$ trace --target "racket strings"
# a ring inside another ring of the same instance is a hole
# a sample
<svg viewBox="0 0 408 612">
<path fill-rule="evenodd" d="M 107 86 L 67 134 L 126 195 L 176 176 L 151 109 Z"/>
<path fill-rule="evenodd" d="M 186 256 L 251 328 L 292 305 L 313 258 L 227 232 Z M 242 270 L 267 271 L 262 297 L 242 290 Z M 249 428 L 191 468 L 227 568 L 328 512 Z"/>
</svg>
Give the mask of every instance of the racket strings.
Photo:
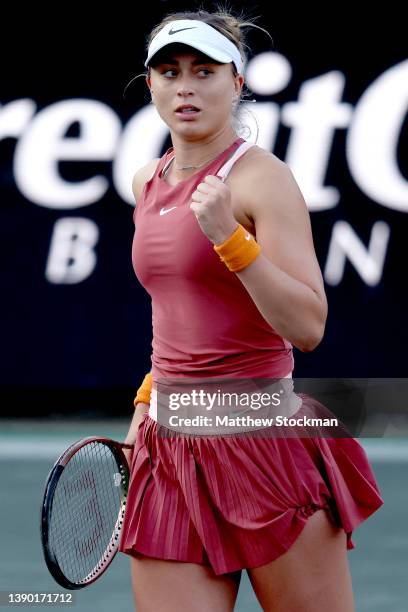
<svg viewBox="0 0 408 612">
<path fill-rule="evenodd" d="M 117 527 L 123 518 L 124 508 L 122 481 L 124 477 L 123 467 L 119 466 L 110 448 L 101 442 L 91 442 L 80 448 L 66 465 L 58 482 L 54 495 L 51 520 L 49 528 L 49 540 L 58 563 L 65 576 L 74 583 L 81 583 L 91 574 L 97 573 L 118 545 Z"/>
</svg>

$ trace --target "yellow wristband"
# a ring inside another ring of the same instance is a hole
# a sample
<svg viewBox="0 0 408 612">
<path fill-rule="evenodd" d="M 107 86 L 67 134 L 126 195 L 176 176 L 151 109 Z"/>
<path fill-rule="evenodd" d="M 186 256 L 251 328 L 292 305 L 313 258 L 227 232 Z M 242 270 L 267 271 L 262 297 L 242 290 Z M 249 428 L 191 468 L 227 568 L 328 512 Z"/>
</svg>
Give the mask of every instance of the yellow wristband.
<svg viewBox="0 0 408 612">
<path fill-rule="evenodd" d="M 150 405 L 150 400 L 152 385 L 152 372 L 148 372 L 150 373 L 146 374 L 141 386 L 139 387 L 138 391 L 133 403 L 135 407 L 139 401 Z"/>
<path fill-rule="evenodd" d="M 237 228 L 229 238 L 219 245 L 213 245 L 214 250 L 229 269 L 234 272 L 240 271 L 245 268 L 257 258 L 261 250 L 260 246 L 249 232 L 239 223 Z"/>
</svg>

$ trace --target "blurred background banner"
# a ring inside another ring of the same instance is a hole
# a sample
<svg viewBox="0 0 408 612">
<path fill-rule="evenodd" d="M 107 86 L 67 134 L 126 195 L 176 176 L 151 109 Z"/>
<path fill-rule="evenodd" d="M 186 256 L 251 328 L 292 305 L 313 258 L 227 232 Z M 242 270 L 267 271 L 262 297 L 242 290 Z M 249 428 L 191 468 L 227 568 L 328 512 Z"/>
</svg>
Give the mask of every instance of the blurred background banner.
<svg viewBox="0 0 408 612">
<path fill-rule="evenodd" d="M 150 103 L 143 75 L 135 79 L 122 97 L 127 83 L 144 73 L 146 35 L 170 11 L 197 9 L 199 3 L 152 0 L 148 3 L 10 4 L 2 7 L 0 115 L 0 238 L 1 302 L 0 435 L 0 592 L 62 592 L 45 568 L 40 541 L 40 510 L 46 477 L 60 453 L 71 443 L 92 434 L 124 441 L 133 411 L 133 396 L 151 365 L 151 299 L 135 277 L 131 261 L 134 203 L 131 191 L 132 176 L 139 167 L 171 146 L 168 132 Z M 395 383 L 407 381 L 407 333 L 406 247 L 408 199 L 408 48 L 404 5 L 391 2 L 379 6 L 357 3 L 242 3 L 231 0 L 228 5 L 239 12 L 244 7 L 273 37 L 274 45 L 260 30 L 248 29 L 249 59 L 246 75 L 249 94 L 242 117 L 244 135 L 289 164 L 310 210 L 315 247 L 324 278 L 329 310 L 324 340 L 311 354 L 294 349 L 296 381 L 343 379 L 348 394 L 356 379 L 370 379 L 370 389 L 354 395 L 356 428 L 367 404 L 377 436 L 359 439 L 371 460 L 385 505 L 352 534 L 356 547 L 348 554 L 358 612 L 398 612 L 407 608 L 406 560 L 408 547 L 406 474 L 408 462 L 407 410 Z M 129 559 L 119 554 L 107 573 L 91 587 L 77 593 L 75 611 L 133 611 Z M 261 610 L 244 571 L 235 612 Z M 383 415 L 371 408 L 388 404 Z M 211 11 L 216 3 L 203 1 L 202 6 Z M 344 392 L 334 398 L 341 405 Z"/>
<path fill-rule="evenodd" d="M 150 103 L 143 75 L 134 80 L 122 97 L 127 82 L 144 70 L 146 36 L 167 12 L 196 8 L 193 3 L 155 1 L 143 6 L 143 13 L 117 2 L 112 12 L 80 10 L 55 14 L 26 13 L 17 33 L 11 27 L 3 54 L 0 117 L 1 258 L 2 358 L 0 385 L 3 415 L 30 413 L 35 402 L 36 413 L 103 410 L 116 415 L 130 413 L 132 396 L 150 367 L 152 332 L 150 298 L 133 273 L 131 258 L 133 198 L 130 184 L 136 169 L 171 146 L 167 129 Z M 249 6 L 251 15 L 261 15 L 258 23 L 272 34 L 274 46 L 260 30 L 248 29 L 248 42 L 252 50 L 246 72 L 249 94 L 242 113 L 243 136 L 277 155 L 291 167 L 310 210 L 315 246 L 325 283 L 329 312 L 324 340 L 311 354 L 294 350 L 296 377 L 405 377 L 407 334 L 406 247 L 408 201 L 407 124 L 408 82 L 408 50 L 404 19 L 387 4 L 388 12 L 357 14 L 343 4 L 332 5 L 329 13 L 319 8 L 274 7 L 269 2 Z M 240 10 L 243 3 L 230 2 L 231 7 Z M 203 3 L 211 11 L 213 3 Z"/>
</svg>

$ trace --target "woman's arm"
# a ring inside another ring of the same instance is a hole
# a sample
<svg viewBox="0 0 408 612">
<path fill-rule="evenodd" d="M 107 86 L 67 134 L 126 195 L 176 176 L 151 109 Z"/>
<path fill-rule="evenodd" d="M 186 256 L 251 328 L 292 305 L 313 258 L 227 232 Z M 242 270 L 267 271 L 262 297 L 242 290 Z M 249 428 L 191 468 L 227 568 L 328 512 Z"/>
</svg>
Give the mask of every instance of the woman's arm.
<svg viewBox="0 0 408 612">
<path fill-rule="evenodd" d="M 128 444 L 134 444 L 136 439 L 138 429 L 141 422 L 145 413 L 149 411 L 149 404 L 138 402 L 136 406 L 130 426 L 126 437 L 124 442 Z M 123 449 L 123 451 L 127 460 L 129 468 L 130 469 L 132 462 L 133 449 Z"/>
<path fill-rule="evenodd" d="M 130 426 L 126 437 L 124 442 L 128 444 L 134 444 L 136 439 L 137 430 L 143 418 L 143 416 L 149 409 L 149 404 L 141 402 L 138 402 L 136 406 Z"/>
<path fill-rule="evenodd" d="M 124 442 L 128 444 L 135 444 L 138 429 L 144 415 L 149 409 L 152 386 L 152 373 L 151 371 L 146 374 L 142 383 L 137 392 L 134 402 L 135 409 L 131 423 L 126 437 Z M 131 460 L 132 450 L 128 449 L 124 449 L 124 450 L 129 466 L 131 465 Z"/>
<path fill-rule="evenodd" d="M 131 423 L 126 437 L 124 442 L 128 444 L 134 444 L 136 439 L 138 429 L 144 415 L 149 409 L 149 403 L 137 399 L 140 394 L 147 396 L 150 395 L 152 383 L 151 371 L 145 377 L 138 391 L 134 401 L 135 409 Z M 132 189 L 136 204 L 146 182 L 153 175 L 160 158 L 155 158 L 147 164 L 136 171 L 132 181 Z M 131 465 L 131 456 L 133 451 L 130 449 L 124 449 L 124 453 L 127 459 L 129 466 Z"/>
<path fill-rule="evenodd" d="M 253 219 L 256 230 L 256 239 L 262 250 L 258 257 L 242 271 L 236 273 L 252 298 L 258 309 L 267 322 L 281 335 L 302 351 L 311 351 L 319 344 L 323 336 L 328 310 L 322 275 L 315 253 L 309 213 L 302 194 L 289 167 L 275 156 L 263 152 L 241 174 L 239 181 L 239 197 L 243 202 L 248 216 Z"/>
</svg>

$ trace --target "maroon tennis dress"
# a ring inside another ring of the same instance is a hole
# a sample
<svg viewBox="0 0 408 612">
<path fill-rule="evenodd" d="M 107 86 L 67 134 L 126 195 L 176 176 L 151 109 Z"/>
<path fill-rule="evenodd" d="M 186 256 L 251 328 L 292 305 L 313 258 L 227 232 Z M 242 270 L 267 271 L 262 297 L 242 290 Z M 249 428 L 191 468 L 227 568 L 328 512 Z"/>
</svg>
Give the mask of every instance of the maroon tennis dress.
<svg viewBox="0 0 408 612">
<path fill-rule="evenodd" d="M 140 553 L 151 557 L 210 565 L 217 575 L 267 564 L 289 549 L 304 527 L 309 516 L 319 509 L 325 509 L 333 523 L 346 531 L 348 549 L 355 548 L 351 537 L 354 529 L 384 503 L 363 446 L 353 437 L 265 437 L 253 435 L 159 435 L 164 426 L 157 421 L 157 406 L 153 400 L 139 427 L 132 457 L 129 491 L 119 550 L 130 555 Z M 225 179 L 232 166 L 251 145 L 238 137 L 225 151 L 195 174 L 171 187 L 162 175 L 174 157 L 172 147 L 164 154 L 138 200 L 134 215 L 136 229 L 132 249 L 132 260 L 137 278 L 151 296 L 153 333 L 152 350 L 153 397 L 159 380 L 188 377 L 201 378 L 291 378 L 294 365 L 292 344 L 278 334 L 263 318 L 237 275 L 229 270 L 214 251 L 212 242 L 204 235 L 190 206 L 192 193 L 206 175 L 213 174 Z M 302 400 L 299 415 L 319 411 L 318 402 L 307 395 L 299 394 Z"/>
</svg>

